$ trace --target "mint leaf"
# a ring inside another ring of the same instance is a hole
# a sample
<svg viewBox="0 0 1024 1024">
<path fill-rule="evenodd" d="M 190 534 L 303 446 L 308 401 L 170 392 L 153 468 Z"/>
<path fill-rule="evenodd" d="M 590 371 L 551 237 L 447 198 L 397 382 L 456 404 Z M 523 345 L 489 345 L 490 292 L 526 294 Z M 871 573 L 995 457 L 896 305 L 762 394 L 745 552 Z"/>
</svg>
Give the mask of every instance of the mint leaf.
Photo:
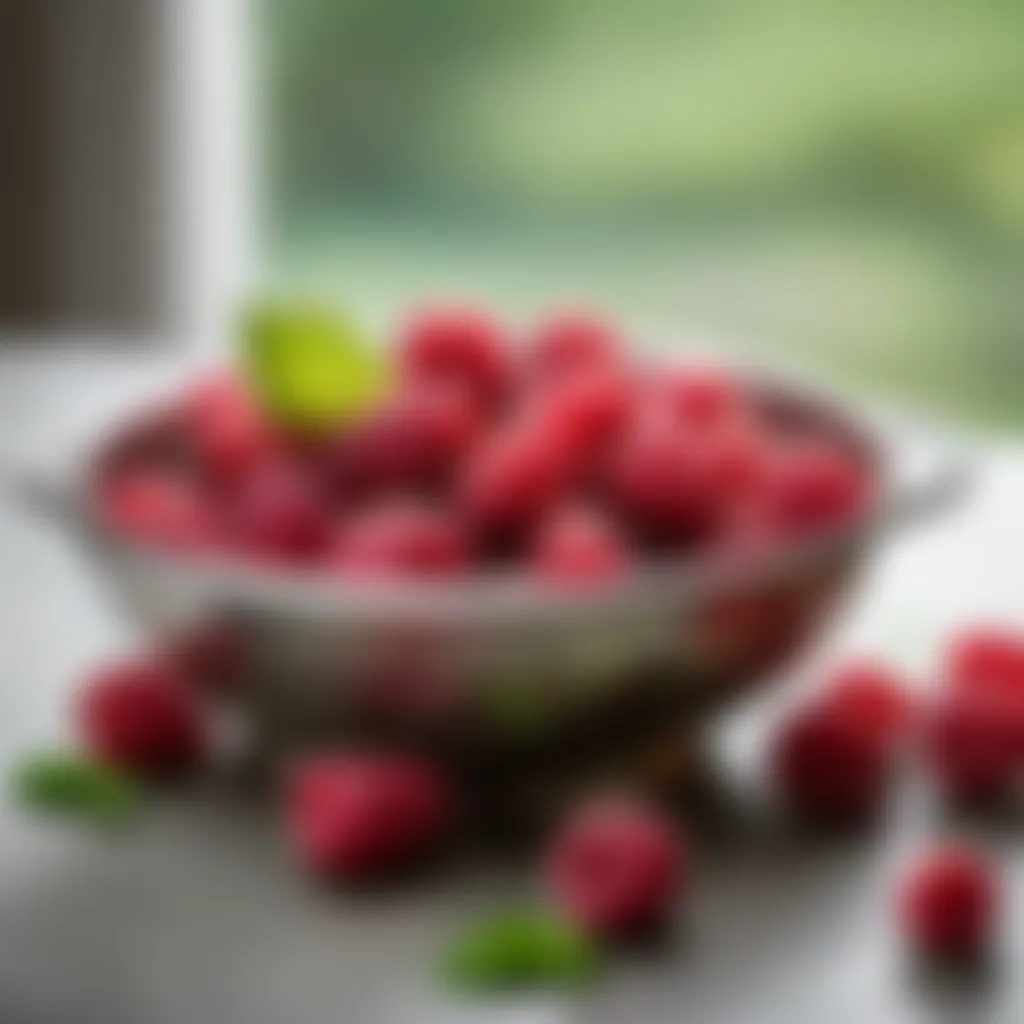
<svg viewBox="0 0 1024 1024">
<path fill-rule="evenodd" d="M 135 780 L 117 770 L 68 753 L 55 753 L 30 756 L 16 768 L 13 778 L 14 793 L 21 804 L 35 810 L 79 816 L 100 824 L 121 824 L 135 817 L 142 805 L 142 792 Z"/>
<path fill-rule="evenodd" d="M 388 386 L 387 360 L 349 319 L 321 305 L 262 302 L 251 305 L 243 314 L 241 329 L 242 358 L 251 386 L 269 417 L 291 430 L 319 432 L 352 417 L 377 403 Z"/>
<path fill-rule="evenodd" d="M 462 990 L 478 992 L 540 987 L 576 987 L 594 978 L 600 968 L 600 956 L 596 946 L 585 934 L 561 919 L 534 909 L 513 909 L 500 911 L 471 926 L 455 940 L 444 959 L 444 976 L 450 984 Z"/>
</svg>

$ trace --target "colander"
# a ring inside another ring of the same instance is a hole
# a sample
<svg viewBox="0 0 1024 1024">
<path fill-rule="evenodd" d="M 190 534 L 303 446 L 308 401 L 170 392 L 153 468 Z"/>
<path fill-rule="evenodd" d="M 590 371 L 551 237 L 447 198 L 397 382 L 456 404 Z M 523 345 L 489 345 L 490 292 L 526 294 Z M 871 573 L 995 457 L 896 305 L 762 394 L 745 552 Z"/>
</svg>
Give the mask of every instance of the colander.
<svg viewBox="0 0 1024 1024">
<path fill-rule="evenodd" d="M 852 409 L 815 389 L 750 373 L 744 379 L 756 401 L 787 422 L 833 438 L 861 460 L 877 483 L 875 499 L 862 516 L 838 530 L 755 556 L 730 559 L 710 556 L 666 561 L 638 570 L 620 583 L 594 592 L 556 591 L 528 579 L 496 575 L 449 582 L 369 585 L 252 565 L 197 559 L 156 549 L 110 532 L 91 510 L 96 474 L 154 418 L 151 412 L 121 419 L 84 449 L 71 471 L 48 479 L 21 473 L 22 495 L 41 505 L 73 533 L 127 612 L 158 642 L 170 645 L 213 644 L 234 652 L 236 676 L 229 691 L 266 736 L 325 734 L 339 728 L 394 729 L 486 759 L 536 751 L 572 751 L 696 717 L 767 678 L 820 630 L 870 549 L 897 524 L 942 506 L 965 482 L 965 463 L 950 446 Z"/>
</svg>

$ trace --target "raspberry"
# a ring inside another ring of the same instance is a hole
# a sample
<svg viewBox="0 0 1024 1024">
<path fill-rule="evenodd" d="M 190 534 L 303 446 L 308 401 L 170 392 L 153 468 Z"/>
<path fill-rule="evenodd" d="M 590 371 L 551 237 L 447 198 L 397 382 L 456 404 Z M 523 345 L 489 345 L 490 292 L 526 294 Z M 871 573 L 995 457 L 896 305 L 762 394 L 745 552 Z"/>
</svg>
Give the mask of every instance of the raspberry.
<svg viewBox="0 0 1024 1024">
<path fill-rule="evenodd" d="M 284 794 L 285 827 L 291 844 L 303 867 L 319 877 L 359 880 L 406 866 L 435 847 L 450 826 L 454 811 L 453 795 L 447 783 L 432 765 L 409 757 L 378 754 L 339 754 L 308 758 L 290 771 Z"/>
<path fill-rule="evenodd" d="M 955 801 L 966 803 L 996 801 L 1005 797 L 1015 782 L 1020 761 L 1024 704 L 982 692 L 956 692 L 944 697 L 926 720 L 924 733 L 925 755 L 933 772 L 946 795 Z"/>
<path fill-rule="evenodd" d="M 861 825 L 874 818 L 881 809 L 887 794 L 889 760 L 886 749 L 878 740 L 874 730 L 864 728 L 841 708 L 827 702 L 818 702 L 806 707 L 791 718 L 776 736 L 772 750 L 772 765 L 775 779 L 785 800 L 794 811 L 810 821 L 832 825 Z"/>
<path fill-rule="evenodd" d="M 224 370 L 217 370 L 203 373 L 187 387 L 179 403 L 181 417 L 187 422 L 204 422 L 210 417 L 217 417 L 228 411 L 252 407 L 252 398 L 244 384 L 234 373 Z"/>
<path fill-rule="evenodd" d="M 898 907 L 903 928 L 914 947 L 929 955 L 944 958 L 967 957 L 979 954 L 990 938 L 998 905 L 998 886 L 991 866 L 979 852 L 963 847 L 952 846 L 934 850 L 913 865 L 898 889 Z"/>
<path fill-rule="evenodd" d="M 875 734 L 880 742 L 890 749 L 907 735 L 915 716 L 915 709 L 901 679 L 883 664 L 867 661 L 848 663 L 830 678 L 825 699 L 858 726 Z"/>
<path fill-rule="evenodd" d="M 220 526 L 214 513 L 196 487 L 183 479 L 157 469 L 139 469 L 126 472 L 116 477 L 106 485 L 101 497 L 102 515 L 113 530 L 136 538 L 179 549 L 204 550 L 214 547 L 220 539 Z"/>
<path fill-rule="evenodd" d="M 865 505 L 866 491 L 863 475 L 844 453 L 824 444 L 805 444 L 778 455 L 759 495 L 767 518 L 785 536 L 798 536 L 842 524 L 858 513 Z"/>
<path fill-rule="evenodd" d="M 721 426 L 742 407 L 742 394 L 734 382 L 723 372 L 712 367 L 694 365 L 672 369 L 658 380 L 656 386 L 669 405 L 680 424 L 687 428 L 704 429 Z"/>
<path fill-rule="evenodd" d="M 601 936 L 619 936 L 658 924 L 668 915 L 674 894 L 688 881 L 688 856 L 684 845 L 668 823 L 644 806 L 609 800 L 592 806 L 570 820 L 554 843 L 547 864 L 547 880 L 554 899 L 578 925 Z"/>
<path fill-rule="evenodd" d="M 610 324 L 596 315 L 585 311 L 564 310 L 553 314 L 546 319 L 537 330 L 530 359 L 531 366 L 538 377 L 544 380 L 560 379 L 583 370 L 614 367 L 619 363 L 618 334 Z"/>
<path fill-rule="evenodd" d="M 436 307 L 419 311 L 406 324 L 401 333 L 399 358 L 404 378 L 412 382 L 437 379 L 453 381 L 467 388 L 485 404 L 502 398 L 507 385 L 508 369 L 500 326 L 485 312 L 474 308 L 451 307 Z"/>
<path fill-rule="evenodd" d="M 202 754 L 206 743 L 199 709 L 182 681 L 171 670 L 157 663 L 127 662 L 101 671 L 92 677 L 77 696 L 75 708 L 78 728 L 86 747 L 100 759 L 125 770 L 151 776 L 163 776 L 178 773 L 193 766 Z"/>
<path fill-rule="evenodd" d="M 196 418 L 191 425 L 193 442 L 200 466 L 212 483 L 220 487 L 232 486 L 274 454 L 275 444 L 266 424 L 257 410 L 251 404 L 230 404 L 212 408 L 201 418 Z"/>
<path fill-rule="evenodd" d="M 633 398 L 631 381 L 620 372 L 604 369 L 587 369 L 542 389 L 536 401 L 535 414 L 541 430 L 554 441 L 564 446 L 567 458 L 578 463 L 602 449 L 624 426 L 630 414 Z"/>
<path fill-rule="evenodd" d="M 311 478 L 300 466 L 287 462 L 275 462 L 261 468 L 247 479 L 239 489 L 234 505 L 234 522 L 243 544 L 257 554 L 276 560 L 293 561 L 306 559 L 315 554 L 324 546 L 329 528 L 329 516 L 323 500 Z"/>
<path fill-rule="evenodd" d="M 461 386 L 449 381 L 426 381 L 409 387 L 389 404 L 355 425 L 350 426 L 328 446 L 328 471 L 342 494 L 357 497 L 383 490 L 433 483 L 446 475 L 475 441 L 483 424 L 478 402 Z"/>
<path fill-rule="evenodd" d="M 460 482 L 460 497 L 462 508 L 471 525 L 485 536 L 521 534 L 559 500 L 567 482 L 568 470 L 564 451 L 548 432 L 537 427 L 517 424 L 489 438 L 469 459 Z"/>
<path fill-rule="evenodd" d="M 613 505 L 620 510 L 641 536 L 655 540 L 687 541 L 704 537 L 709 532 L 714 522 L 716 497 L 710 487 L 709 464 L 701 447 L 682 437 L 666 423 L 648 421 L 625 435 L 611 455 L 608 472 L 608 488 Z"/>
<path fill-rule="evenodd" d="M 595 512 L 582 508 L 565 508 L 555 515 L 543 526 L 535 543 L 531 558 L 532 569 L 542 580 L 559 585 L 584 585 L 604 582 L 624 572 L 628 559 L 626 545 L 611 523 Z"/>
<path fill-rule="evenodd" d="M 467 551 L 459 531 L 443 514 L 410 502 L 392 504 L 367 510 L 351 520 L 343 530 L 330 559 L 331 565 L 340 571 L 365 576 L 383 577 L 401 575 L 424 577 L 437 577 L 457 574 L 465 568 L 468 561 Z"/>
<path fill-rule="evenodd" d="M 1007 630 L 994 627 L 978 627 L 958 635 L 950 645 L 946 659 L 946 678 L 950 686 L 956 689 L 981 689 L 1024 696 L 1024 637 Z"/>
</svg>

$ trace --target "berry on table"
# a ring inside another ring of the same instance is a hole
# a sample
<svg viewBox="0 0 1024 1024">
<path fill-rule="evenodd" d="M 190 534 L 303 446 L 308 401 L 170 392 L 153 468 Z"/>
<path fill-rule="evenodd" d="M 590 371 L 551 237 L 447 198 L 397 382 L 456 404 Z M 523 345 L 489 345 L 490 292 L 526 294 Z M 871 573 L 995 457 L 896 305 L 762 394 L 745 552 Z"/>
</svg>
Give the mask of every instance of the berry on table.
<svg viewBox="0 0 1024 1024">
<path fill-rule="evenodd" d="M 981 952 L 991 937 L 999 902 L 998 886 L 991 864 L 977 851 L 961 845 L 934 849 L 915 863 L 902 881 L 898 893 L 898 908 L 901 924 L 911 945 L 920 952 L 942 958 L 971 957 Z"/>
<path fill-rule="evenodd" d="M 946 654 L 945 677 L 949 686 L 956 689 L 1011 693 L 1024 697 L 1024 636 L 1003 628 L 992 626 L 981 626 L 962 632 L 953 639 Z"/>
<path fill-rule="evenodd" d="M 970 803 L 998 801 L 1007 796 L 1018 777 L 1021 759 L 1021 738 L 1024 731 L 1024 702 L 1010 701 L 983 691 L 965 691 L 944 695 L 926 716 L 923 733 L 924 755 L 933 775 L 946 796 L 955 802 Z"/>
<path fill-rule="evenodd" d="M 798 711 L 786 721 L 775 737 L 771 752 L 774 779 L 786 804 L 800 816 L 814 823 L 845 826 L 861 825 L 875 818 L 881 810 L 887 795 L 890 761 L 886 747 L 879 739 L 875 729 L 867 728 L 842 708 L 827 701 L 818 701 Z"/>
<path fill-rule="evenodd" d="M 562 910 L 581 927 L 600 936 L 620 936 L 659 924 L 668 916 L 673 898 L 688 882 L 689 864 L 686 847 L 666 820 L 642 804 L 609 799 L 587 807 L 570 820 L 555 840 L 547 862 L 547 878 L 552 897 Z"/>
<path fill-rule="evenodd" d="M 831 675 L 827 682 L 824 698 L 859 726 L 876 734 L 878 739 L 890 749 L 908 736 L 916 717 L 914 703 L 901 678 L 891 669 L 882 663 L 868 660 L 856 660 L 843 665 Z"/>
<path fill-rule="evenodd" d="M 289 773 L 284 792 L 284 824 L 290 844 L 303 867 L 316 876 L 358 881 L 404 867 L 433 850 L 444 836 L 452 821 L 455 800 L 447 782 L 430 763 L 402 755 L 355 753 L 313 756 L 296 764 Z"/>
<path fill-rule="evenodd" d="M 86 748 L 100 760 L 127 771 L 149 776 L 173 775 L 192 767 L 204 753 L 205 741 L 204 726 L 198 705 L 185 684 L 169 669 L 157 663 L 136 661 L 119 664 L 100 671 L 88 680 L 76 698 L 75 711 L 78 728 Z"/>
</svg>

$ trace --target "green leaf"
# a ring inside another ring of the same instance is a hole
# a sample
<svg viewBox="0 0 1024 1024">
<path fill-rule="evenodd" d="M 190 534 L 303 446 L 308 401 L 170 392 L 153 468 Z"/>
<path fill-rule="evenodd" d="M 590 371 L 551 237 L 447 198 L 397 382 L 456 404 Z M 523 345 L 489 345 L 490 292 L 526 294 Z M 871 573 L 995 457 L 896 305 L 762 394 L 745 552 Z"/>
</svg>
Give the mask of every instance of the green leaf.
<svg viewBox="0 0 1024 1024">
<path fill-rule="evenodd" d="M 269 416 L 286 428 L 313 432 L 324 430 L 375 405 L 388 388 L 387 360 L 350 320 L 323 306 L 259 302 L 244 311 L 241 330 L 242 359 L 253 390 Z"/>
<path fill-rule="evenodd" d="M 563 988 L 576 987 L 593 979 L 600 968 L 600 957 L 597 947 L 585 934 L 561 919 L 534 909 L 507 909 L 491 915 L 471 926 L 455 940 L 444 959 L 444 975 L 448 982 L 459 989 L 478 992 L 541 987 Z"/>
<path fill-rule="evenodd" d="M 32 809 L 82 817 L 101 824 L 121 824 L 134 818 L 142 807 L 142 792 L 135 780 L 115 769 L 66 753 L 31 755 L 16 768 L 13 778 L 14 791 L 20 803 Z"/>
</svg>

